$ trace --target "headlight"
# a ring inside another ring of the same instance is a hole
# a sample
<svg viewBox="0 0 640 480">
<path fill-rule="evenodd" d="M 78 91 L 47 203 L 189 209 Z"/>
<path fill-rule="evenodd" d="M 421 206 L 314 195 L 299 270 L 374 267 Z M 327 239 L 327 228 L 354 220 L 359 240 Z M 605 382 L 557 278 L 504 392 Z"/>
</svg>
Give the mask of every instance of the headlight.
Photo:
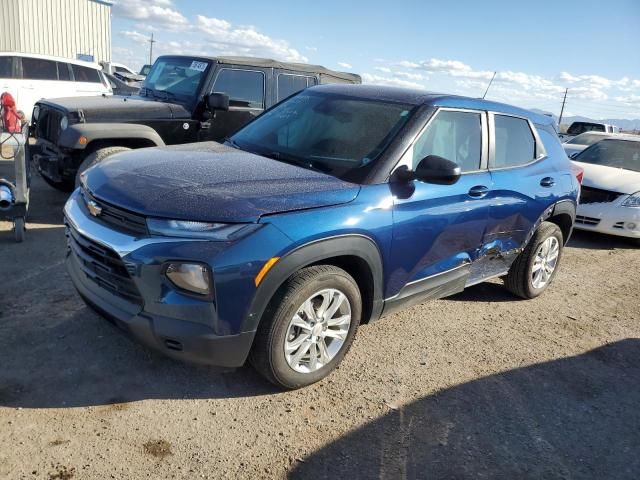
<svg viewBox="0 0 640 480">
<path fill-rule="evenodd" d="M 209 269 L 206 265 L 191 263 L 170 263 L 165 270 L 166 277 L 176 286 L 181 289 L 202 295 L 209 295 L 211 292 L 211 277 Z"/>
<path fill-rule="evenodd" d="M 39 116 L 40 111 L 40 107 L 36 105 L 33 110 L 32 115 L 32 120 L 33 120 L 37 121 Z"/>
<path fill-rule="evenodd" d="M 640 191 L 638 191 L 628 197 L 622 204 L 622 206 L 640 208 Z"/>
<path fill-rule="evenodd" d="M 231 241 L 239 239 L 253 232 L 261 227 L 261 224 L 234 224 L 212 223 L 178 220 L 171 220 L 148 218 L 147 223 L 149 231 L 152 235 L 187 238 L 196 238 L 217 241 Z"/>
<path fill-rule="evenodd" d="M 60 122 L 60 126 L 61 130 L 65 130 L 68 126 L 69 123 L 68 118 L 67 116 L 63 116 Z"/>
</svg>

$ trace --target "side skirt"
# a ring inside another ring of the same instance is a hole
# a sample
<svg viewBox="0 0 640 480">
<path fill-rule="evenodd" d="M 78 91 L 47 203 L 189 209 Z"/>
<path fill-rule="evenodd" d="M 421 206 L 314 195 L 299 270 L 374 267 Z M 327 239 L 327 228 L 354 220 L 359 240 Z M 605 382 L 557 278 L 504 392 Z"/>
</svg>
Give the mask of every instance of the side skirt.
<svg viewBox="0 0 640 480">
<path fill-rule="evenodd" d="M 470 264 L 465 264 L 453 269 L 408 284 L 396 295 L 385 300 L 382 317 L 410 307 L 431 300 L 446 297 L 463 291 L 465 287 L 470 274 L 471 269 Z"/>
</svg>

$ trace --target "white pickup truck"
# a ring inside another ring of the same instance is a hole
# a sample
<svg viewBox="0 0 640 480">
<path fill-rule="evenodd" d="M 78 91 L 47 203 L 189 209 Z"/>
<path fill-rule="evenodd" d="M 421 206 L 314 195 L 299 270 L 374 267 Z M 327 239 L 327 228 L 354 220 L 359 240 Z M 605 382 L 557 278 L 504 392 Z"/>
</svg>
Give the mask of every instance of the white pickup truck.
<svg viewBox="0 0 640 480">
<path fill-rule="evenodd" d="M 620 133 L 620 128 L 616 126 L 604 123 L 579 121 L 580 122 L 573 122 L 568 128 L 566 133 L 558 134 L 562 142 L 566 142 L 577 135 L 587 132 L 600 132 L 613 134 L 614 133 Z"/>
</svg>

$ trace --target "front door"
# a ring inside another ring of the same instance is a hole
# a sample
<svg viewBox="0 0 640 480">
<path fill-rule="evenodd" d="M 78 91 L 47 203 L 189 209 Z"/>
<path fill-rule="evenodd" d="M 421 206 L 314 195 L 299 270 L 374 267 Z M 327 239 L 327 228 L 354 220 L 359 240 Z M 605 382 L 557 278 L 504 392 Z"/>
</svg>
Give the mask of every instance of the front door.
<svg viewBox="0 0 640 480">
<path fill-rule="evenodd" d="M 427 155 L 437 155 L 456 162 L 461 168 L 462 174 L 458 182 L 452 185 L 436 185 L 416 181 L 409 185 L 397 189 L 393 213 L 393 239 L 390 271 L 386 287 L 386 297 L 396 304 L 417 303 L 431 297 L 440 297 L 462 290 L 471 272 L 471 265 L 476 259 L 481 245 L 488 216 L 489 204 L 487 197 L 491 187 L 491 177 L 486 169 L 487 159 L 487 122 L 485 112 L 469 110 L 440 109 L 418 137 L 409 153 L 413 169 Z"/>
<path fill-rule="evenodd" d="M 243 126 L 265 110 L 265 72 L 258 70 L 223 67 L 216 74 L 212 91 L 218 93 L 224 93 L 229 96 L 229 111 L 216 111 L 209 120 L 203 123 L 201 131 L 201 140 L 208 140 L 221 141 L 234 133 Z"/>
</svg>

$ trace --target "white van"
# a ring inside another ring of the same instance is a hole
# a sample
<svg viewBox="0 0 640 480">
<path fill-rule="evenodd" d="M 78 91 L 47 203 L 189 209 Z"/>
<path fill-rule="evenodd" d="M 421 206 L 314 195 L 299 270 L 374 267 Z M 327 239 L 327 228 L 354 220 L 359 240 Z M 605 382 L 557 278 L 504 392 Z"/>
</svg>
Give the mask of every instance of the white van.
<svg viewBox="0 0 640 480">
<path fill-rule="evenodd" d="M 33 108 L 35 103 L 42 98 L 53 98 L 112 94 L 111 86 L 102 73 L 100 65 L 83 61 L 43 55 L 12 52 L 0 52 L 0 93 L 9 92 L 15 98 L 17 109 L 24 112 L 26 119 L 30 121 Z"/>
</svg>

